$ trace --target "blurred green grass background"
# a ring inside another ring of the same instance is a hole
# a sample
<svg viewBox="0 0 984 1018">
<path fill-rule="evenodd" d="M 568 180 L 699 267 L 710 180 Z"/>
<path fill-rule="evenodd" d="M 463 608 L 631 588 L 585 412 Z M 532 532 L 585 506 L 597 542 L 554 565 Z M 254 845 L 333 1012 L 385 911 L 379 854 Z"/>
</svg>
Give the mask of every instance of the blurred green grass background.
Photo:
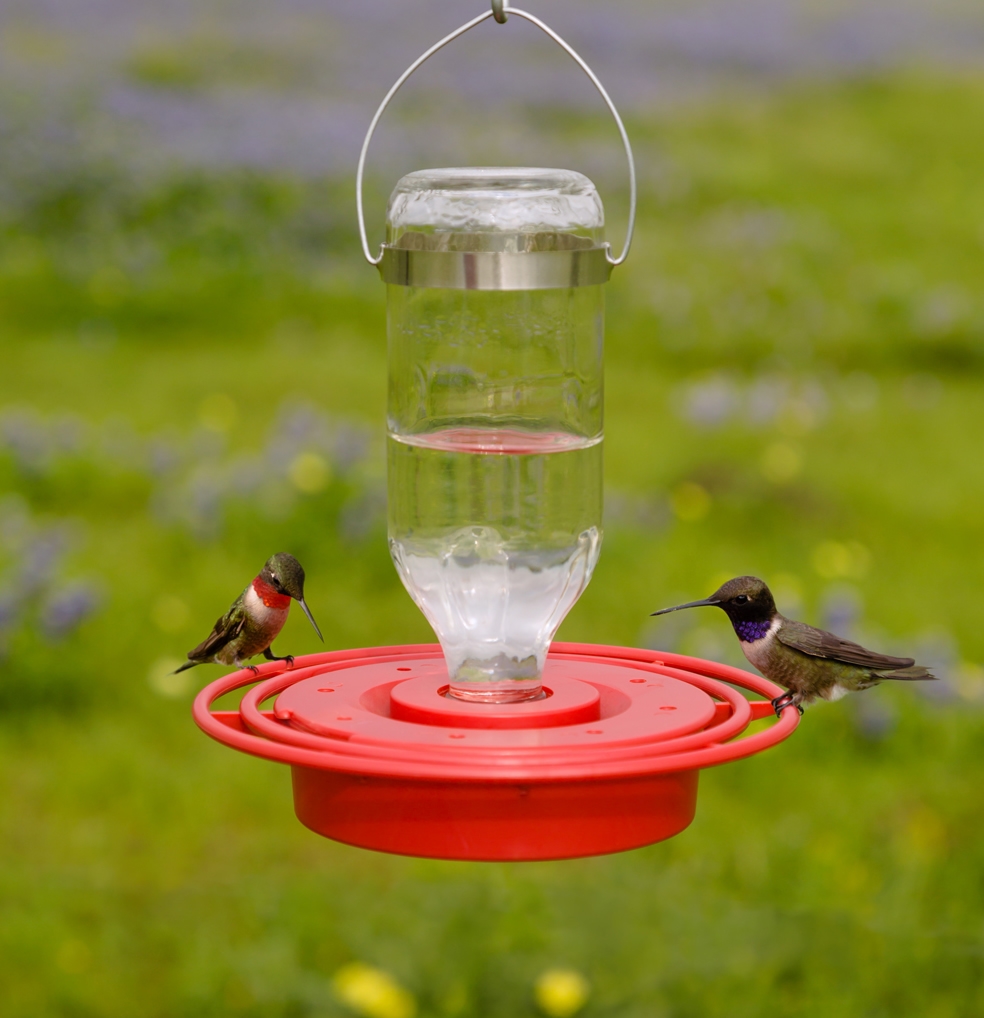
<svg viewBox="0 0 984 1018">
<path fill-rule="evenodd" d="M 890 73 L 848 81 L 805 83 L 642 117 L 630 124 L 644 178 L 636 248 L 609 288 L 605 547 L 593 582 L 560 631 L 561 639 L 658 646 L 741 661 L 724 617 L 648 620 L 654 608 L 707 594 L 721 577 L 751 571 L 774 583 L 783 610 L 933 663 L 945 677 L 931 689 L 884 688 L 810 711 L 792 740 L 765 755 L 704 774 L 696 823 L 673 841 L 619 856 L 553 864 L 473 865 L 385 857 L 320 840 L 293 820 L 287 769 L 227 751 L 200 735 L 188 717 L 194 688 L 220 673 L 214 666 L 164 677 L 274 550 L 292 550 L 308 569 L 308 600 L 331 648 L 430 640 L 428 628 L 401 588 L 384 545 L 381 443 L 385 386 L 384 289 L 355 259 L 349 188 L 270 172 L 183 170 L 142 183 L 107 166 L 25 183 L 0 232 L 0 569 L 0 1010 L 6 1016 L 344 1015 L 330 977 L 352 960 L 382 967 L 413 994 L 421 1017 L 514 1018 L 538 1013 L 531 986 L 545 967 L 571 965 L 590 980 L 589 1016 L 965 1016 L 984 1013 L 984 843 L 979 780 L 984 719 L 984 632 L 976 599 L 984 538 L 981 434 L 984 429 L 984 80 L 978 73 Z M 299 654 L 320 648 L 296 612 L 275 649 Z M 588 144 L 602 124 L 576 127 Z"/>
</svg>

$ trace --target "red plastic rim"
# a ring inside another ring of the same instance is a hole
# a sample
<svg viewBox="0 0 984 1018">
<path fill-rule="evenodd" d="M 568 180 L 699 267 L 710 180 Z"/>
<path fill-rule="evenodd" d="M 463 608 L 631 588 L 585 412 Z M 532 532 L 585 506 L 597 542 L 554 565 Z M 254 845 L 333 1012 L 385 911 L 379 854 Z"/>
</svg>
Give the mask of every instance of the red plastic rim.
<svg viewBox="0 0 984 1018">
<path fill-rule="evenodd" d="M 259 679 L 248 669 L 223 677 L 202 690 L 193 706 L 196 723 L 218 741 L 249 753 L 291 765 L 295 810 L 300 821 L 317 833 L 353 845 L 390 852 L 450 859 L 514 861 L 567 858 L 625 850 L 671 837 L 687 827 L 695 814 L 699 769 L 751 755 L 786 738 L 798 726 L 799 712 L 789 707 L 767 729 L 742 737 L 752 720 L 774 718 L 770 700 L 783 691 L 766 680 L 728 666 L 667 653 L 590 645 L 554 644 L 543 677 L 548 695 L 539 701 L 500 705 L 469 703 L 446 697 L 447 674 L 438 645 L 388 647 L 327 653 L 298 659 L 290 670 L 281 662 L 261 666 Z M 217 697 L 250 684 L 237 711 L 211 711 Z M 751 702 L 740 689 L 768 697 Z M 275 696 L 273 711 L 261 706 Z"/>
<path fill-rule="evenodd" d="M 280 661 L 260 666 L 260 681 L 244 695 L 238 711 L 212 713 L 211 705 L 222 695 L 258 681 L 249 669 L 224 676 L 201 691 L 194 704 L 195 722 L 212 738 L 248 753 L 297 766 L 379 777 L 483 782 L 560 781 L 662 774 L 710 767 L 752 755 L 787 738 L 798 725 L 799 713 L 792 707 L 766 729 L 739 739 L 753 720 L 772 716 L 770 700 L 784 691 L 767 680 L 727 665 L 665 652 L 580 644 L 553 644 L 543 679 L 554 695 L 532 703 L 493 706 L 467 703 L 439 696 L 447 680 L 439 645 L 417 645 L 338 651 L 298 658 L 290 670 Z M 270 697 L 277 697 L 274 713 L 259 708 Z M 748 701 L 739 688 L 766 697 L 761 701 Z"/>
</svg>

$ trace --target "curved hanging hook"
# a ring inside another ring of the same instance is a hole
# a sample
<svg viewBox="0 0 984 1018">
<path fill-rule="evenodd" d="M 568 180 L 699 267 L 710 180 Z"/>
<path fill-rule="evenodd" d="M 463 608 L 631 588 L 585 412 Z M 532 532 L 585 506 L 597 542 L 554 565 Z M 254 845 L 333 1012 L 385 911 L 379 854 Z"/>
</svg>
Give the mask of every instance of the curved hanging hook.
<svg viewBox="0 0 984 1018">
<path fill-rule="evenodd" d="M 610 265 L 618 266 L 626 260 L 633 238 L 637 200 L 637 179 L 631 146 L 625 127 L 613 102 L 597 77 L 588 65 L 566 41 L 535 16 L 519 9 L 509 6 L 508 0 L 492 0 L 491 9 L 467 22 L 432 46 L 413 62 L 396 81 L 387 93 L 371 121 L 360 154 L 357 171 L 356 190 L 358 224 L 364 256 L 371 265 L 378 266 L 382 258 L 382 250 L 378 257 L 373 257 L 368 243 L 363 206 L 363 178 L 368 149 L 378 123 L 395 94 L 413 73 L 434 54 L 465 33 L 490 18 L 504 24 L 509 13 L 527 20 L 541 30 L 566 52 L 578 65 L 596 88 L 616 122 L 624 147 L 629 169 L 630 197 L 629 217 L 624 247 L 617 258 L 611 258 L 610 245 L 606 242 L 606 258 Z"/>
</svg>

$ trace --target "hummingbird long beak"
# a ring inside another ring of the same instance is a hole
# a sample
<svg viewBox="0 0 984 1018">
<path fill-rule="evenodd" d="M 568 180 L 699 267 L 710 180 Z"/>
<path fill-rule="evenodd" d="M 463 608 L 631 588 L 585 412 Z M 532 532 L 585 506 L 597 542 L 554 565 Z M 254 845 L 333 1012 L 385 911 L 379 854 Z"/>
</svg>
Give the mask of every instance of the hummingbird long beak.
<svg viewBox="0 0 984 1018">
<path fill-rule="evenodd" d="M 321 641 L 324 642 L 324 638 L 307 605 L 303 598 L 299 598 L 298 601 L 301 607 Z"/>
<path fill-rule="evenodd" d="M 656 616 L 684 609 L 701 606 L 715 606 L 720 604 L 719 600 L 712 598 L 707 598 L 659 610 L 651 614 Z"/>
</svg>

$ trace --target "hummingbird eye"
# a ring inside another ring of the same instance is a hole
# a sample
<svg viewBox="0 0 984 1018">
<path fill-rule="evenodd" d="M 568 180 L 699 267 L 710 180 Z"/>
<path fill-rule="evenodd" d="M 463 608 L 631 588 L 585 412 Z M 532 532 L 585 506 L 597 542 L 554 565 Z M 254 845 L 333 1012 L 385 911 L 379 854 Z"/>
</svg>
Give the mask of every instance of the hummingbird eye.
<svg viewBox="0 0 984 1018">
<path fill-rule="evenodd" d="M 734 603 L 739 604 L 746 604 L 749 600 L 748 596 L 744 594 L 741 594 L 736 596 L 733 600 Z"/>
</svg>

